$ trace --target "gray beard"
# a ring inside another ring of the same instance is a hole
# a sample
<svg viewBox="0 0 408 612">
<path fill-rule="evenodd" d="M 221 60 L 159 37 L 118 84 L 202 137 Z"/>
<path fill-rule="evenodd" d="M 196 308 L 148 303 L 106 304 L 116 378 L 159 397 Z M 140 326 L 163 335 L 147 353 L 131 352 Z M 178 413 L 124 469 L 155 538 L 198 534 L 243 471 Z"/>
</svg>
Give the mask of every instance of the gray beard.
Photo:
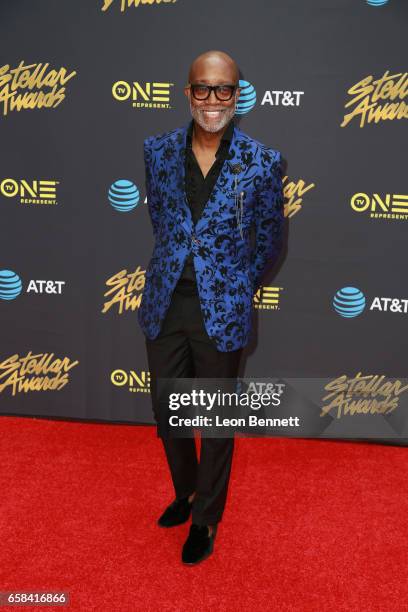
<svg viewBox="0 0 408 612">
<path fill-rule="evenodd" d="M 235 97 L 233 106 L 223 111 L 221 118 L 217 123 L 213 123 L 209 125 L 206 121 L 203 111 L 193 106 L 190 99 L 190 111 L 193 118 L 202 129 L 208 132 L 217 132 L 224 128 L 229 122 L 235 114 L 236 108 L 236 95 Z"/>
</svg>

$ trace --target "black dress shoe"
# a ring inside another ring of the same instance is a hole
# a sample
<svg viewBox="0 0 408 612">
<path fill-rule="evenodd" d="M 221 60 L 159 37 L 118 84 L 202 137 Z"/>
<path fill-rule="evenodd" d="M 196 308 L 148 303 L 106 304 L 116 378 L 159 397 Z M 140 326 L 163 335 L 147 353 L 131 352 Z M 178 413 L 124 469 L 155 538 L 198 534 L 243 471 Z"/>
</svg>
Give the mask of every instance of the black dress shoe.
<svg viewBox="0 0 408 612">
<path fill-rule="evenodd" d="M 192 523 L 188 537 L 182 549 L 182 563 L 190 565 L 194 565 L 205 559 L 213 552 L 214 540 L 216 534 L 217 526 L 213 525 L 213 530 L 211 535 L 209 535 L 209 531 L 206 525 L 202 526 Z"/>
<path fill-rule="evenodd" d="M 191 511 L 193 502 L 188 502 L 188 496 L 178 500 L 174 500 L 166 509 L 160 517 L 157 522 L 159 526 L 164 527 L 171 527 L 179 525 L 185 523 L 189 518 Z"/>
</svg>

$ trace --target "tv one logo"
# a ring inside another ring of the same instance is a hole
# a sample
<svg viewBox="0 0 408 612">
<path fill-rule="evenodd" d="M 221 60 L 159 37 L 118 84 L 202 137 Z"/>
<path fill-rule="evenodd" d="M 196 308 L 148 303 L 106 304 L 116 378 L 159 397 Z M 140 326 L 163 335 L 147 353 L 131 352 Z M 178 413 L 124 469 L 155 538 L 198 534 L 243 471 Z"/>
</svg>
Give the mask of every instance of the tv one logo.
<svg viewBox="0 0 408 612">
<path fill-rule="evenodd" d="M 163 82 L 148 82 L 142 83 L 135 81 L 131 83 L 122 80 L 114 83 L 112 89 L 112 94 L 115 100 L 122 102 L 131 101 L 134 108 L 158 108 L 167 109 L 171 108 L 170 101 L 170 89 L 175 83 Z"/>
<path fill-rule="evenodd" d="M 256 309 L 267 310 L 280 310 L 280 293 L 284 287 L 263 286 L 258 289 L 253 298 L 253 305 Z"/>
<path fill-rule="evenodd" d="M 132 370 L 128 372 L 122 369 L 116 369 L 111 374 L 110 380 L 114 386 L 121 387 L 127 386 L 130 393 L 131 392 L 135 392 L 150 393 L 150 371 L 141 371 L 138 373 Z"/>
<path fill-rule="evenodd" d="M 348 286 L 342 288 L 337 291 L 333 299 L 333 307 L 336 312 L 344 318 L 354 318 L 362 314 L 366 308 L 367 302 L 365 295 L 359 288 L 352 286 Z M 408 298 L 403 298 L 381 297 L 376 296 L 372 300 L 369 309 L 371 311 L 383 312 L 401 314 L 408 314 Z"/>
<path fill-rule="evenodd" d="M 350 201 L 351 208 L 356 212 L 361 213 L 369 213 L 371 218 L 406 219 L 408 215 L 408 195 L 402 194 L 386 194 L 382 197 L 377 193 L 373 193 L 372 195 L 361 192 L 353 195 Z"/>
<path fill-rule="evenodd" d="M 19 275 L 13 271 L 8 269 L 2 269 L 0 272 L 0 300 L 11 301 L 17 298 L 23 291 L 23 284 Z M 65 285 L 65 281 L 43 280 L 30 280 L 25 293 L 46 294 L 50 294 L 61 295 L 63 286 Z"/>
<path fill-rule="evenodd" d="M 30 182 L 24 179 L 18 180 L 6 178 L 0 181 L 0 194 L 5 197 L 10 198 L 19 197 L 22 204 L 57 204 L 56 192 L 59 181 L 51 180 L 34 180 Z"/>
</svg>

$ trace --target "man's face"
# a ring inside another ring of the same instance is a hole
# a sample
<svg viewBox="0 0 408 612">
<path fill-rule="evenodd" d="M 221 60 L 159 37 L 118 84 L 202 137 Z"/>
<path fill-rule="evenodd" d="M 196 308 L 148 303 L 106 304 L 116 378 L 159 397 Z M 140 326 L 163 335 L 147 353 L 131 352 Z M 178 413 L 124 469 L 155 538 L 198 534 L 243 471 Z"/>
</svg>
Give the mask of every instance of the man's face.
<svg viewBox="0 0 408 612">
<path fill-rule="evenodd" d="M 212 132 L 217 132 L 225 127 L 235 114 L 236 106 L 239 96 L 239 89 L 236 90 L 230 100 L 218 100 L 215 94 L 215 91 L 211 91 L 210 96 L 205 100 L 199 100 L 195 99 L 190 88 L 186 86 L 185 93 L 189 99 L 191 114 L 193 118 L 205 131 Z M 191 78 L 191 83 L 195 84 L 216 85 L 235 84 L 234 71 L 223 63 L 204 62 L 201 66 L 197 67 Z"/>
</svg>

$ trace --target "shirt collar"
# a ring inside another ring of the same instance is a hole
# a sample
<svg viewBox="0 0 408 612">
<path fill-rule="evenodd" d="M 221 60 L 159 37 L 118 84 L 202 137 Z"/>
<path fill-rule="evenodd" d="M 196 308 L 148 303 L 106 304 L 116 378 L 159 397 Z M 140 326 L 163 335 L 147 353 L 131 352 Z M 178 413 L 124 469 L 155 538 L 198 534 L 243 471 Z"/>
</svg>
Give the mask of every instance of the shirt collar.
<svg viewBox="0 0 408 612">
<path fill-rule="evenodd" d="M 217 154 L 223 144 L 225 146 L 230 143 L 232 139 L 234 128 L 234 118 L 232 118 L 226 128 L 221 139 L 219 148 Z M 191 148 L 192 144 L 192 136 L 194 120 L 191 120 L 188 129 L 186 139 L 186 147 Z"/>
</svg>

